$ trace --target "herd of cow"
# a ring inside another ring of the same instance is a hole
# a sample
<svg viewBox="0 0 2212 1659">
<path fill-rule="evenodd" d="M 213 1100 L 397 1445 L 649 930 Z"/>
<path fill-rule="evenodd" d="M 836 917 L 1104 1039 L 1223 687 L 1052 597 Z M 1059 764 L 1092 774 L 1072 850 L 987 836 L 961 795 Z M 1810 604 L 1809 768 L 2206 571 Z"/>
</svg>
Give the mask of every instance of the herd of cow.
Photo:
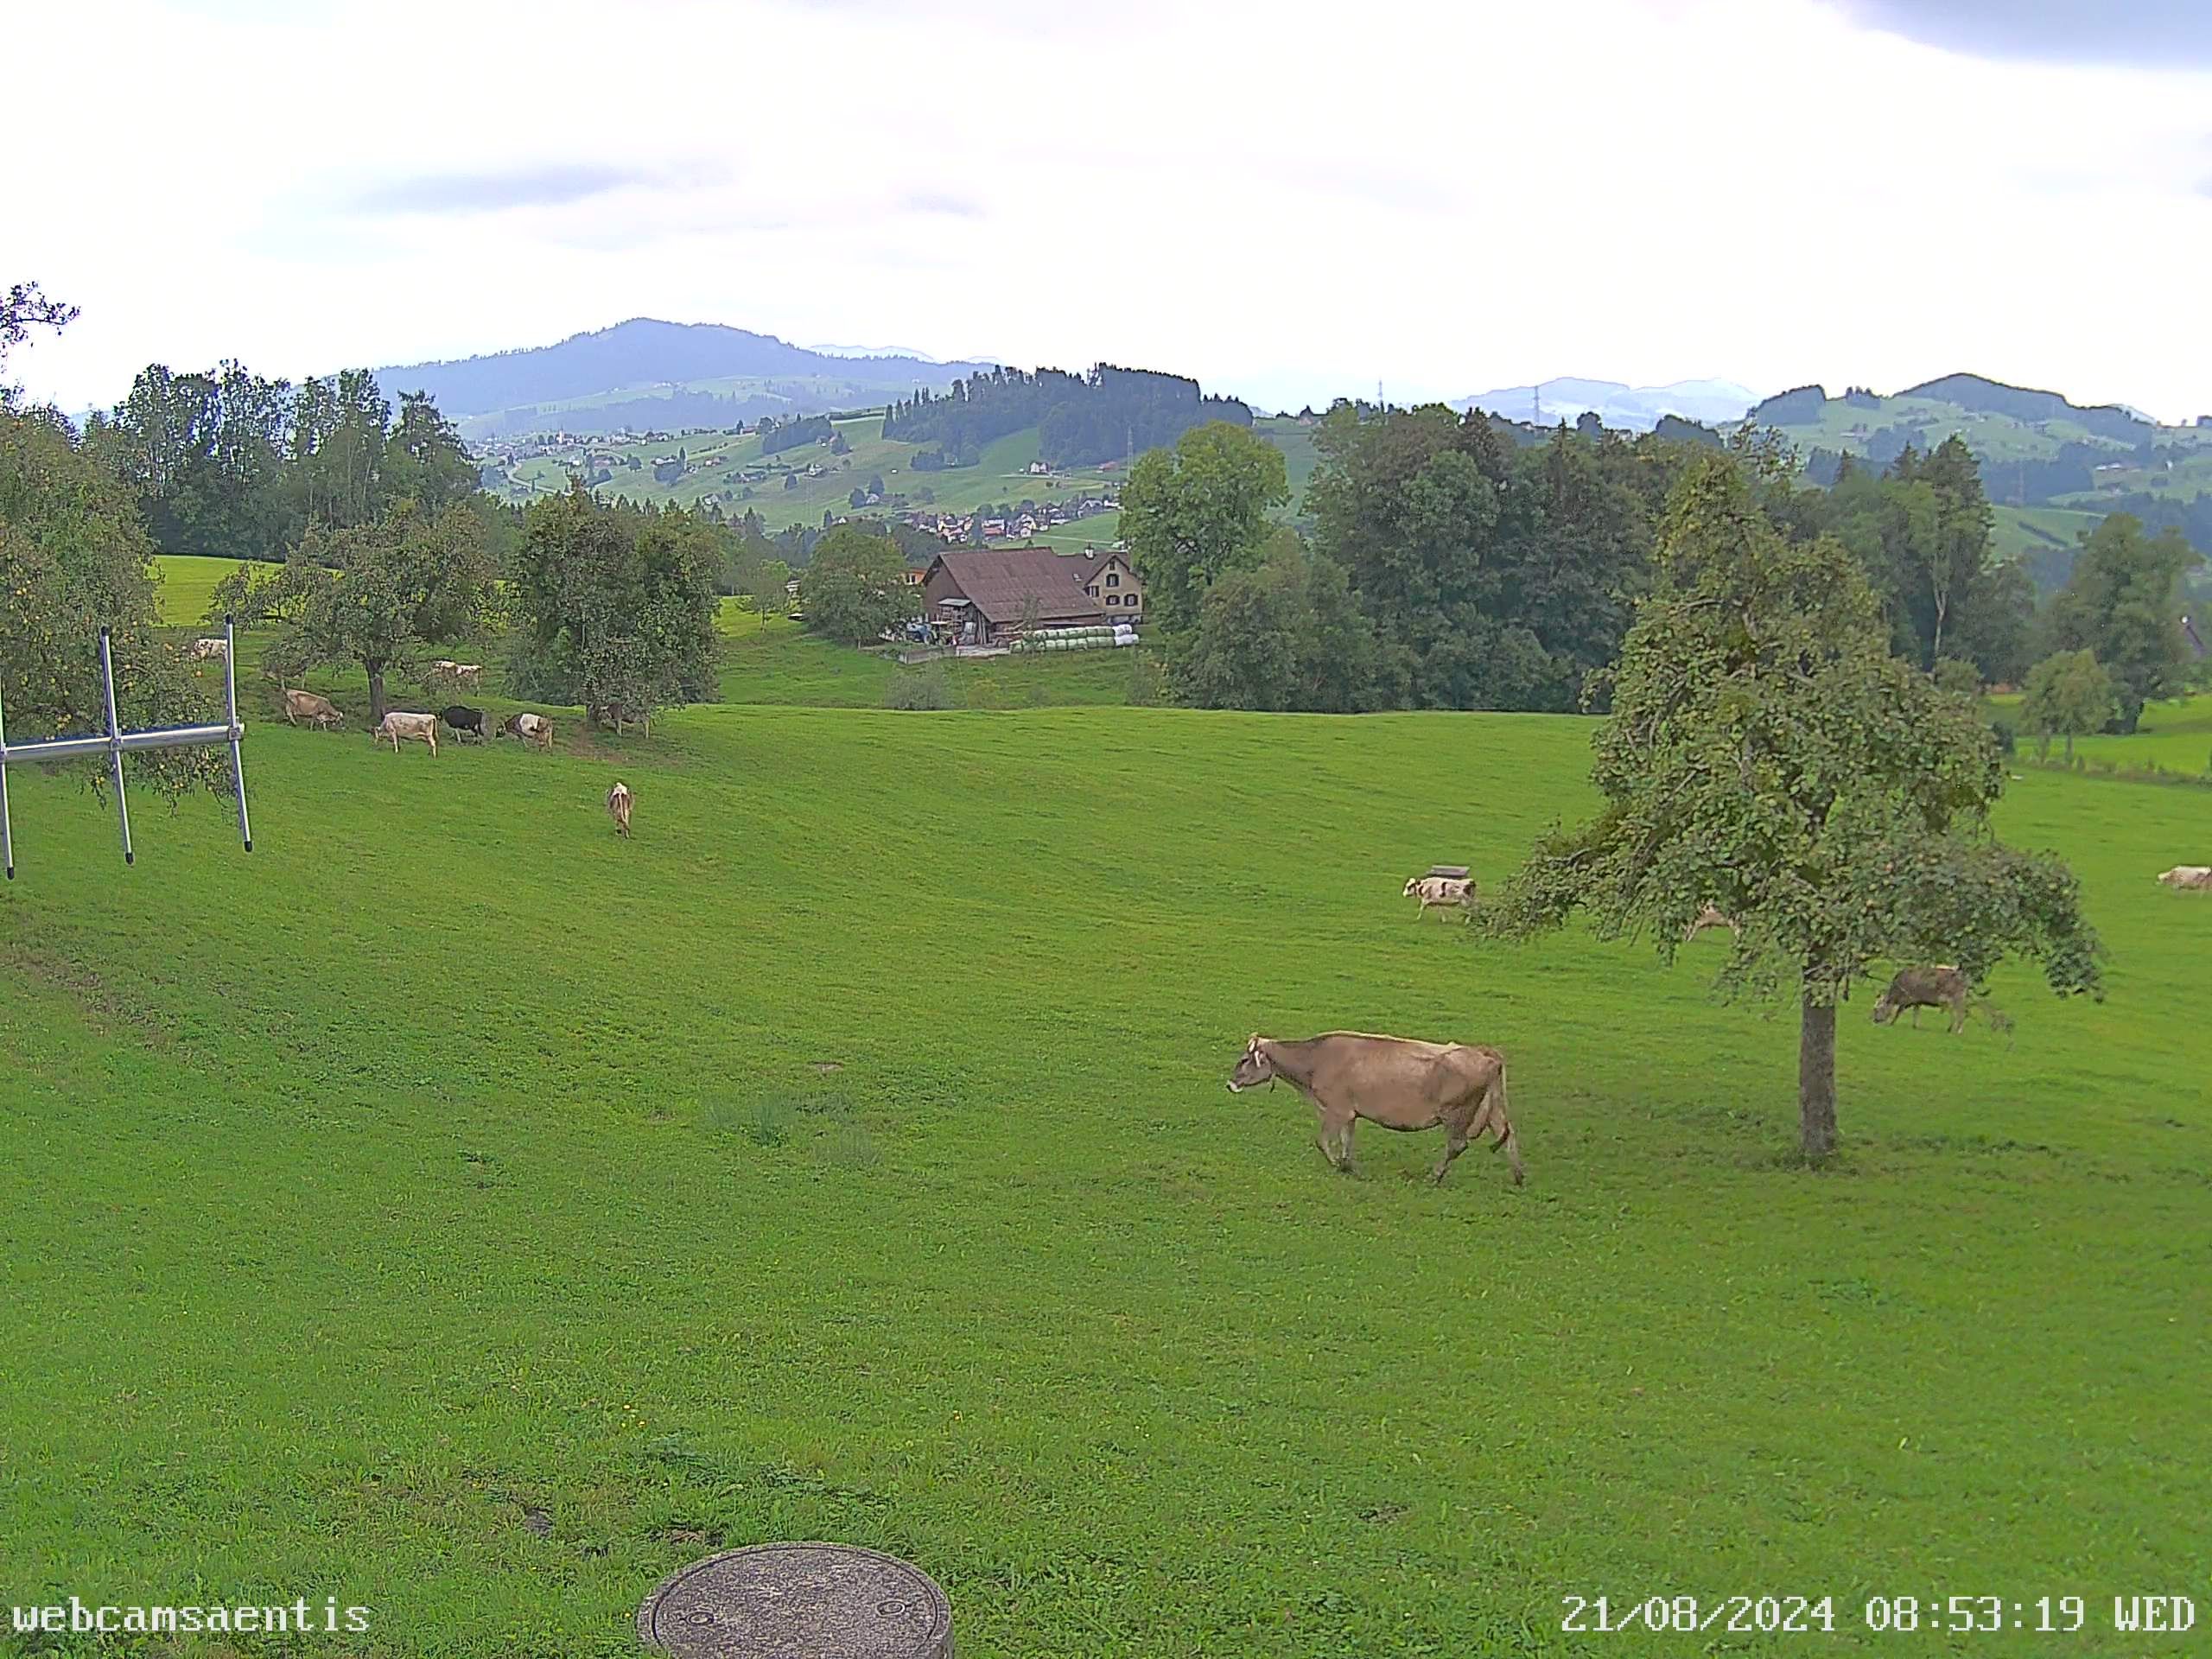
<svg viewBox="0 0 2212 1659">
<path fill-rule="evenodd" d="M 396 753 L 403 739 L 424 742 L 435 755 L 437 749 L 437 728 L 442 722 L 457 740 L 470 735 L 481 741 L 488 737 L 485 711 L 463 705 L 452 705 L 435 714 L 389 710 L 371 734 L 378 742 L 390 741 Z M 308 690 L 285 689 L 281 692 L 287 723 L 327 730 L 344 725 L 345 715 L 329 699 Z M 550 749 L 553 740 L 553 722 L 543 715 L 524 711 L 513 715 L 498 728 L 498 735 L 511 736 L 541 748 Z"/>
<path fill-rule="evenodd" d="M 1353 1032 L 1332 1032 L 1294 1042 L 1252 1034 L 1228 1082 L 1231 1092 L 1278 1080 L 1288 1083 L 1318 1110 L 1320 1149 L 1333 1167 L 1350 1171 L 1353 1128 L 1361 1118 L 1401 1132 L 1443 1127 L 1446 1136 L 1443 1155 L 1430 1174 L 1440 1183 L 1453 1160 L 1470 1143 L 1491 1135 L 1494 1150 L 1505 1152 L 1516 1185 L 1525 1175 L 1507 1104 L 1504 1056 L 1491 1046 L 1448 1044 Z M 1916 1027 L 1921 1008 L 1947 1009 L 1953 1034 L 1964 1029 L 1972 991 L 1967 975 L 1955 963 L 1907 968 L 1896 974 L 1874 1004 L 1872 1023 L 1889 1026 L 1909 1009 Z M 1478 897 L 1477 882 L 1465 873 L 1444 874 L 1441 868 L 1407 880 L 1402 895 L 1416 900 L 1415 921 L 1432 909 L 1471 911 Z M 2158 882 L 2177 891 L 2212 893 L 2212 866 L 2177 866 L 2157 876 Z M 1740 924 L 1709 904 L 1684 929 L 1684 944 L 1710 928 L 1723 928 L 1740 938 Z"/>
</svg>

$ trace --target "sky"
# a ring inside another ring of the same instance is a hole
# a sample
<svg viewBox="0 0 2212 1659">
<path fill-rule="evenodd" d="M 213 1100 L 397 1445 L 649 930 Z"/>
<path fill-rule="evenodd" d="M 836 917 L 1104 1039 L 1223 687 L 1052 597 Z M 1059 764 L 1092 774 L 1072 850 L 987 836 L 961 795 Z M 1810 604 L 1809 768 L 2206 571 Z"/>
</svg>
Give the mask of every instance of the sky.
<svg viewBox="0 0 2212 1659">
<path fill-rule="evenodd" d="M 10 358 L 9 378 L 70 410 L 114 403 L 147 361 L 198 368 L 227 357 L 285 378 L 531 346 L 638 315 L 734 324 L 800 342 L 894 341 L 936 354 L 1078 368 L 1099 360 L 1183 372 L 1270 408 L 1382 390 L 1401 403 L 1574 374 L 1647 385 L 1715 376 L 1765 392 L 1815 381 L 1887 391 L 1961 369 L 2183 420 L 2212 410 L 2212 6 L 2197 0 L 619 0 L 315 5 L 311 0 L 72 0 L 11 43 L 0 78 L 16 131 L 45 134 L 0 183 L 0 283 L 35 278 L 82 317 Z"/>
</svg>

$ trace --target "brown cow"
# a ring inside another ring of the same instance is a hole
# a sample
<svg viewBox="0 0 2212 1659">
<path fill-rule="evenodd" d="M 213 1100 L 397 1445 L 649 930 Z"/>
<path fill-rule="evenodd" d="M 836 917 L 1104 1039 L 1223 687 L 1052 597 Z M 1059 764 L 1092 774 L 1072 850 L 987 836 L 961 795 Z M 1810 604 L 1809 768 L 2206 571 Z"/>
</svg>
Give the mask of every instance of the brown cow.
<svg viewBox="0 0 2212 1659">
<path fill-rule="evenodd" d="M 627 838 L 631 833 L 631 819 L 633 799 L 632 792 L 624 782 L 617 781 L 607 794 L 606 805 L 620 836 Z"/>
<path fill-rule="evenodd" d="M 1890 1025 L 1906 1007 L 1913 1010 L 1913 1024 L 1916 1028 L 1919 1010 L 1923 1007 L 1948 1007 L 1952 1013 L 1951 1033 L 1961 1032 L 1966 1020 L 1969 988 L 1965 976 L 1956 966 L 1945 964 L 1925 968 L 1910 968 L 1897 972 L 1877 1001 L 1872 1013 L 1873 1024 Z"/>
<path fill-rule="evenodd" d="M 282 692 L 287 721 L 296 726 L 302 721 L 320 729 L 342 724 L 345 715 L 329 700 L 317 694 L 302 690 L 284 689 Z"/>
<path fill-rule="evenodd" d="M 1361 1117 L 1400 1132 L 1442 1126 L 1447 1133 L 1443 1154 L 1430 1177 L 1440 1183 L 1452 1161 L 1471 1141 L 1487 1131 L 1497 1136 L 1493 1149 L 1506 1152 L 1516 1185 L 1526 1176 L 1507 1110 L 1505 1059 L 1498 1049 L 1484 1046 L 1444 1044 L 1349 1032 L 1332 1032 L 1307 1039 L 1284 1041 L 1254 1034 L 1227 1082 L 1232 1093 L 1281 1077 L 1313 1104 L 1319 1116 L 1319 1146 L 1333 1167 L 1350 1172 L 1353 1130 Z"/>
<path fill-rule="evenodd" d="M 2212 866 L 2177 866 L 2160 874 L 2157 879 L 2161 883 L 2178 891 L 2212 892 Z"/>
<path fill-rule="evenodd" d="M 1700 932 L 1709 928 L 1725 928 L 1736 938 L 1740 938 L 1740 925 L 1737 921 L 1710 904 L 1704 906 L 1686 929 L 1682 937 L 1684 944 L 1693 942 Z"/>
</svg>

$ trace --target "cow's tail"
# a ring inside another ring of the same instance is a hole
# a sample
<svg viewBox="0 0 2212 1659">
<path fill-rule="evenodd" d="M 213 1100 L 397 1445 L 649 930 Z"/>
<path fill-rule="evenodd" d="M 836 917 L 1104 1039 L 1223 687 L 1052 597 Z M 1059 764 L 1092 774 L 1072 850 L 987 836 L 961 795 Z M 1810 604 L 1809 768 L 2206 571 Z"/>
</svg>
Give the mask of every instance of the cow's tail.
<svg viewBox="0 0 2212 1659">
<path fill-rule="evenodd" d="M 1516 1185 L 1525 1181 L 1525 1171 L 1510 1116 L 1508 1099 L 1506 1061 L 1501 1053 L 1496 1079 L 1492 1085 L 1490 1116 L 1496 1138 L 1492 1148 L 1494 1153 L 1503 1151 L 1506 1154 Z"/>
</svg>

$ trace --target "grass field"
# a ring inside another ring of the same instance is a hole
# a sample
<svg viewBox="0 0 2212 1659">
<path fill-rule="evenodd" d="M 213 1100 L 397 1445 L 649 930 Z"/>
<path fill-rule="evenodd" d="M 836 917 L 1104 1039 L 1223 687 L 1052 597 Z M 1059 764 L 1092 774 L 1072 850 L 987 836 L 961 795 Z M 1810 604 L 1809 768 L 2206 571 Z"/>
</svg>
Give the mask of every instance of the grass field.
<svg viewBox="0 0 2212 1659">
<path fill-rule="evenodd" d="M 217 584 L 233 572 L 241 561 L 185 556 L 158 556 L 151 562 L 160 582 L 159 594 L 162 620 L 173 626 L 198 627 L 204 617 Z"/>
<path fill-rule="evenodd" d="M 836 1536 L 913 1558 L 950 1589 L 963 1656 L 1566 1655 L 1598 1649 L 1558 1630 L 1563 1595 L 1834 1594 L 1837 1652 L 2178 1654 L 2185 1643 L 2109 1636 L 2113 1593 L 2203 1588 L 2212 1248 L 2206 1231 L 2212 907 L 2148 880 L 2205 840 L 2197 795 L 2031 771 L 2002 809 L 2008 834 L 2071 855 L 2113 950 L 2107 1002 L 2056 1004 L 2017 973 L 1996 985 L 2017 1033 L 1872 1028 L 1855 1002 L 1839 1043 L 1846 1152 L 1819 1174 L 1793 1166 L 1793 1027 L 1707 1000 L 1705 944 L 1678 970 L 1575 932 L 1534 948 L 1479 947 L 1398 899 L 1405 873 L 1447 858 L 1495 880 L 1548 817 L 1586 806 L 1586 725 L 1535 716 L 1255 717 L 1122 709 L 930 715 L 764 706 L 693 709 L 614 748 L 638 800 L 634 842 L 610 833 L 606 753 L 408 749 L 268 724 L 257 683 L 248 764 L 257 845 L 243 855 L 221 803 L 137 804 L 138 866 L 117 861 L 109 817 L 73 779 L 12 776 L 19 880 L 0 891 L 1 1573 L 13 1601 L 270 1601 L 366 1605 L 371 1630 L 238 1652 L 586 1659 L 634 1653 L 631 1613 L 659 1577 L 721 1543 Z M 1357 1177 L 1327 1172 L 1294 1096 L 1222 1088 L 1243 1037 L 1341 1025 L 1493 1041 L 1509 1052 L 1529 1187 L 1477 1153 L 1427 1187 L 1434 1138 L 1363 1132 Z M 1866 1595 L 2088 1596 L 2083 1637 L 1866 1635 Z M 1610 1637 L 1620 1653 L 1805 1653 L 1802 1637 Z M 806 647 L 764 630 L 795 686 Z"/>
<path fill-rule="evenodd" d="M 905 671 L 888 655 L 861 652 L 824 640 L 779 619 L 763 623 L 744 613 L 747 632 L 734 639 L 724 658 L 719 690 L 725 704 L 772 704 L 830 708 L 880 708 L 893 681 Z M 986 709 L 1127 703 L 1135 671 L 1134 651 L 1103 650 L 1092 652 L 945 660 L 935 665 L 959 708 Z"/>
<path fill-rule="evenodd" d="M 2212 775 L 2212 695 L 2154 703 L 2145 708 L 2136 734 L 2121 736 L 2098 734 L 2074 739 L 2074 753 L 2082 760 L 2122 768 L 2146 769 L 2153 765 L 2170 772 L 2197 776 Z M 2018 724 L 2019 699 L 2017 696 L 1990 700 L 1994 713 Z M 2036 755 L 2041 741 L 2023 732 L 2018 740 L 2022 755 Z M 2063 755 L 2063 739 L 2053 741 L 2050 758 L 2055 760 Z M 2190 858 L 2179 861 L 2209 861 Z"/>
</svg>

